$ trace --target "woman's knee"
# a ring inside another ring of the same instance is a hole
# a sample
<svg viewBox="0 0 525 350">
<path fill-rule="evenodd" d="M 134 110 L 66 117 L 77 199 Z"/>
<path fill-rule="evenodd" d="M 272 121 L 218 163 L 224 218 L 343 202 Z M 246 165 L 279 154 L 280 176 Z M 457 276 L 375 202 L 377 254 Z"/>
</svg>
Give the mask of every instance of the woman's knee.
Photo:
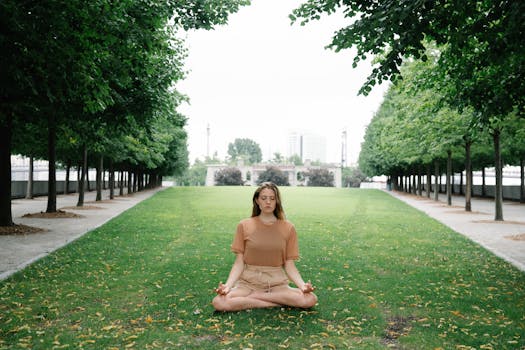
<svg viewBox="0 0 525 350">
<path fill-rule="evenodd" d="M 218 311 L 228 311 L 228 305 L 227 298 L 224 296 L 217 295 L 212 301 L 212 304 L 215 310 Z"/>
</svg>

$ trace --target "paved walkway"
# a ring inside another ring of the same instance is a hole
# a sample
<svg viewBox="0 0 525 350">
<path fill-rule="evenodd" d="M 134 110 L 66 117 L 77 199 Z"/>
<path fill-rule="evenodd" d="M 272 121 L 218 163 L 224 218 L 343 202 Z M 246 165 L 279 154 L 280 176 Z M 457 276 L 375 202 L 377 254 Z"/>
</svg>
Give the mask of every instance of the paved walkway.
<svg viewBox="0 0 525 350">
<path fill-rule="evenodd" d="M 390 191 L 391 195 L 418 209 L 456 231 L 464 235 L 500 257 L 506 260 L 525 272 L 525 205 L 516 202 L 504 201 L 503 206 L 503 221 L 494 221 L 495 213 L 494 199 L 487 199 L 473 198 L 471 202 L 472 212 L 465 212 L 465 200 L 463 196 L 452 196 L 452 206 L 447 206 L 446 196 L 439 194 L 439 202 L 435 201 L 432 192 L 430 200 L 425 196 L 421 197 L 402 192 Z"/>
<path fill-rule="evenodd" d="M 64 211 L 75 213 L 84 216 L 80 218 L 55 218 L 51 219 L 33 218 L 23 218 L 24 214 L 41 212 L 46 210 L 47 204 L 47 197 L 37 197 L 31 200 L 23 199 L 12 200 L 12 209 L 13 221 L 17 224 L 21 224 L 46 229 L 44 232 L 22 235 L 0 235 L 0 280 L 4 279 L 19 270 L 59 248 L 71 242 L 86 233 L 102 225 L 109 220 L 166 187 L 162 187 L 157 189 L 146 190 L 129 195 L 115 196 L 113 200 L 109 200 L 109 190 L 103 191 L 102 201 L 95 202 L 96 191 L 86 192 L 84 204 L 88 209 L 69 209 L 75 206 L 78 200 L 78 194 L 57 195 L 57 209 L 68 208 Z"/>
<path fill-rule="evenodd" d="M 83 218 L 47 219 L 23 218 L 25 213 L 37 213 L 46 209 L 47 197 L 39 197 L 33 200 L 19 199 L 12 202 L 13 219 L 15 223 L 44 228 L 46 232 L 24 235 L 0 236 L 0 280 L 4 279 L 19 270 L 99 226 L 157 192 L 165 187 L 136 193 L 130 196 L 115 197 L 112 201 L 106 200 L 94 202 L 95 192 L 86 193 L 85 205 L 97 207 L 99 209 L 66 209 L 83 216 Z M 438 202 L 428 198 L 392 191 L 388 193 L 425 213 L 471 239 L 521 269 L 525 272 L 525 205 L 514 202 L 504 202 L 503 214 L 505 222 L 494 222 L 494 202 L 490 200 L 474 198 L 472 202 L 472 213 L 464 212 L 464 197 L 454 196 L 452 206 L 446 205 L 446 197 L 441 195 Z M 57 208 L 76 206 L 77 194 L 57 196 Z M 109 198 L 108 191 L 104 191 L 103 198 Z M 520 235 L 522 240 L 512 240 Z"/>
</svg>

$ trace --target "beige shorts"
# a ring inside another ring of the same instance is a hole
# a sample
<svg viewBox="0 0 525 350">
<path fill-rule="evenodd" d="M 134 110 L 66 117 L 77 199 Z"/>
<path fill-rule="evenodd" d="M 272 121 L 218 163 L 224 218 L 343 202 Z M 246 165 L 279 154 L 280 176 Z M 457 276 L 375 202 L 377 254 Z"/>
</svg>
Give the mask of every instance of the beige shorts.
<svg viewBox="0 0 525 350">
<path fill-rule="evenodd" d="M 287 275 L 282 267 L 263 266 L 247 265 L 247 263 L 239 279 L 234 286 L 241 287 L 256 291 L 258 290 L 270 292 L 272 288 L 287 287 L 289 282 Z"/>
</svg>

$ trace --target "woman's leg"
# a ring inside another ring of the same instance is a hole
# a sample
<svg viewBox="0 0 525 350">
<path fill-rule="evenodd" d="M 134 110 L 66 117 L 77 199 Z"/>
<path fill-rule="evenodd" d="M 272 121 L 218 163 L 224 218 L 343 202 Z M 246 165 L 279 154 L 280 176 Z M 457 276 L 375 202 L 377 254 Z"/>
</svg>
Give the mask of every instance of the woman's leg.
<svg viewBox="0 0 525 350">
<path fill-rule="evenodd" d="M 313 293 L 304 293 L 297 288 L 293 288 L 288 286 L 281 287 L 273 288 L 269 292 L 263 291 L 256 291 L 250 294 L 251 298 L 266 302 L 273 303 L 280 305 L 302 308 L 310 308 L 314 306 L 317 302 L 317 296 Z"/>
<path fill-rule="evenodd" d="M 217 311 L 237 311 L 249 309 L 260 308 L 266 308 L 279 306 L 281 305 L 268 301 L 263 300 L 256 298 L 251 297 L 255 292 L 247 288 L 237 287 L 226 295 L 218 295 L 213 299 L 212 303 L 214 307 Z"/>
</svg>

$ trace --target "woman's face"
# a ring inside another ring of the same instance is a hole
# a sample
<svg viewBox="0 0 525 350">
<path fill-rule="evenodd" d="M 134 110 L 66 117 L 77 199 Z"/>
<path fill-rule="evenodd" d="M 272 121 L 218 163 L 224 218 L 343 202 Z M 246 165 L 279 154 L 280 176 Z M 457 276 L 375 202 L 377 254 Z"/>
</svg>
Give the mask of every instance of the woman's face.
<svg viewBox="0 0 525 350">
<path fill-rule="evenodd" d="M 274 211 L 276 207 L 276 197 L 274 191 L 268 188 L 265 188 L 260 192 L 258 197 L 256 201 L 260 208 L 262 213 L 267 214 L 273 214 Z"/>
</svg>

